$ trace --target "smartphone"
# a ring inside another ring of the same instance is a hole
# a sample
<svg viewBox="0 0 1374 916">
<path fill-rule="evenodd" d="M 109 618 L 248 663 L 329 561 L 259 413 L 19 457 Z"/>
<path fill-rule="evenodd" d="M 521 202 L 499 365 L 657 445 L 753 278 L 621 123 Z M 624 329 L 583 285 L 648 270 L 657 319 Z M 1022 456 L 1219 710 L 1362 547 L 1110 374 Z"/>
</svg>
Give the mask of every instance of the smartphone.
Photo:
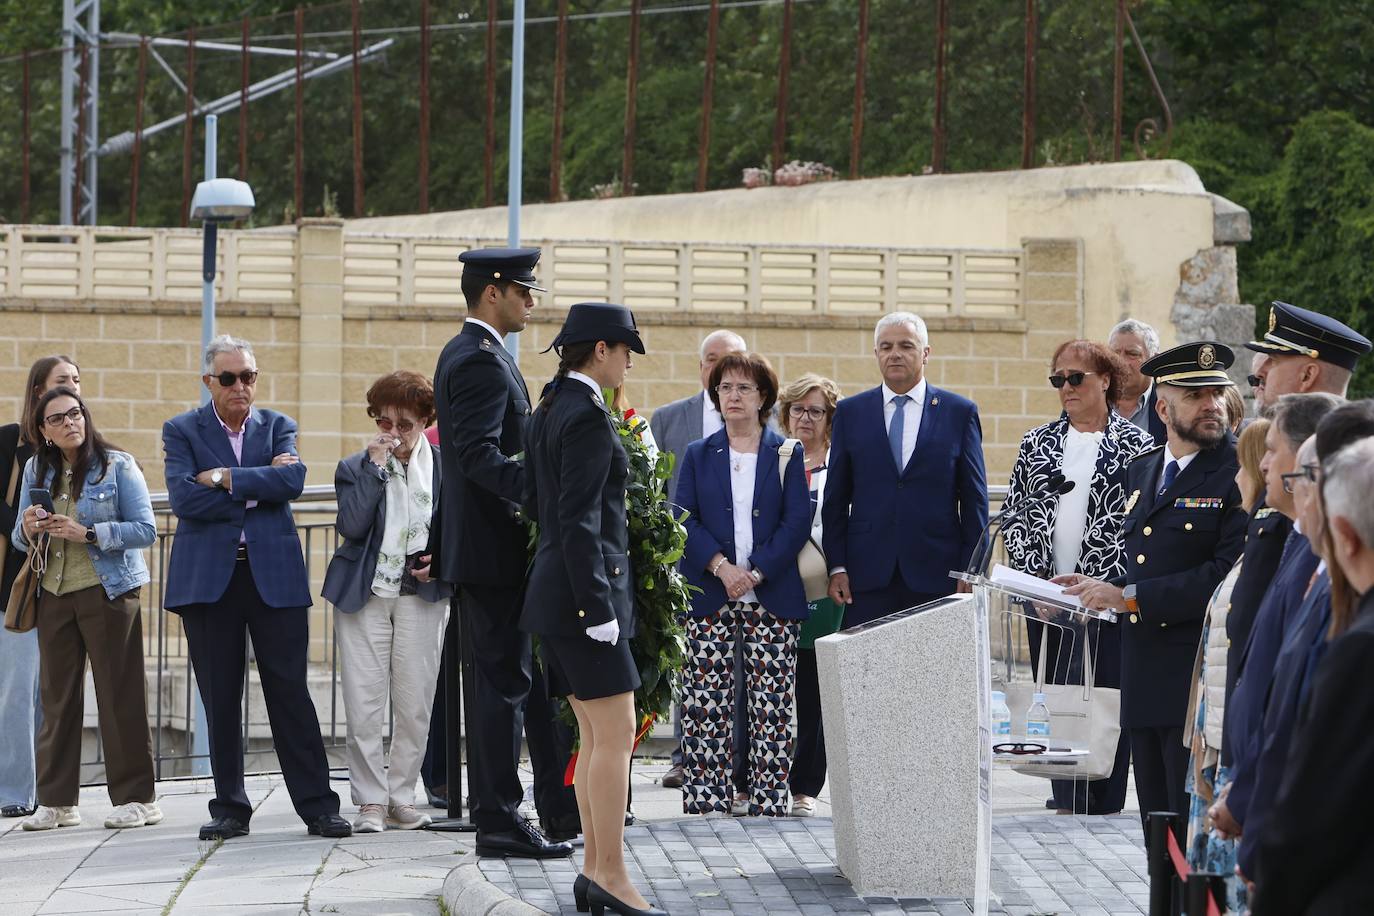
<svg viewBox="0 0 1374 916">
<path fill-rule="evenodd" d="M 56 513 L 55 511 L 50 492 L 47 488 L 30 488 L 29 495 L 31 504 L 42 508 L 51 515 Z"/>
</svg>

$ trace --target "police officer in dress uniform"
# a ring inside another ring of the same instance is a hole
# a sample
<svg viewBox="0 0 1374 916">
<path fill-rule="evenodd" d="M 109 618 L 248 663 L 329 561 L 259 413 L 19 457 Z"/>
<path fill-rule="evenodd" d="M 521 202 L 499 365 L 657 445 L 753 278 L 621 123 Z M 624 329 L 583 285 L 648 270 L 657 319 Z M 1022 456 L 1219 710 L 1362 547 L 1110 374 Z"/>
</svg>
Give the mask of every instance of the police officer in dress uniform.
<svg viewBox="0 0 1374 916">
<path fill-rule="evenodd" d="M 1258 369 L 1264 393 L 1262 408 L 1271 408 L 1281 395 L 1322 391 L 1344 397 L 1350 377 L 1359 358 L 1372 348 L 1369 340 L 1334 318 L 1280 301 L 1272 302 L 1265 336 L 1246 344 L 1247 349 L 1267 356 Z M 1226 625 L 1229 642 L 1226 672 L 1226 708 L 1231 708 L 1231 699 L 1245 664 L 1245 653 L 1256 615 L 1280 565 L 1293 524 L 1287 517 L 1261 500 L 1251 515 L 1244 546 L 1242 567 L 1233 587 Z M 1229 727 L 1232 717 L 1228 717 L 1223 729 L 1223 760 L 1229 764 L 1235 757 Z"/>
<path fill-rule="evenodd" d="M 1142 365 L 1141 371 L 1154 377 L 1159 392 L 1158 411 L 1167 428 L 1166 444 L 1138 456 L 1128 467 L 1126 515 L 1122 528 L 1127 557 L 1127 575 L 1109 583 L 1073 575 L 1055 578 L 1090 607 L 1116 610 L 1122 630 L 1121 722 L 1130 739 L 1140 813 L 1167 810 L 1184 815 L 1189 809 L 1184 780 L 1190 751 L 1182 742 L 1193 665 L 1208 600 L 1241 551 L 1247 519 L 1234 478 L 1237 471 L 1235 443 L 1227 427 L 1223 390 L 1233 384 L 1225 371 L 1235 358 L 1230 348 L 1215 342 L 1194 342 L 1160 353 Z"/>
<path fill-rule="evenodd" d="M 523 330 L 534 305 L 530 290 L 539 290 L 532 271 L 541 254 L 537 248 L 471 250 L 459 256 L 464 265 L 461 283 L 469 312 L 461 330 L 443 349 L 436 366 L 434 384 L 444 483 L 431 547 L 438 578 L 458 586 L 460 610 L 467 618 L 475 670 L 472 692 L 473 719 L 468 726 L 475 734 L 468 760 L 478 855 L 544 858 L 571 855 L 571 843 L 552 843 L 517 812 L 523 795 L 518 769 L 524 709 L 531 687 L 531 643 L 517 625 L 528 556 L 528 532 L 520 509 L 525 472 L 518 458 L 524 448 L 524 434 L 531 408 L 529 393 L 515 361 L 502 344 L 503 335 Z"/>
</svg>

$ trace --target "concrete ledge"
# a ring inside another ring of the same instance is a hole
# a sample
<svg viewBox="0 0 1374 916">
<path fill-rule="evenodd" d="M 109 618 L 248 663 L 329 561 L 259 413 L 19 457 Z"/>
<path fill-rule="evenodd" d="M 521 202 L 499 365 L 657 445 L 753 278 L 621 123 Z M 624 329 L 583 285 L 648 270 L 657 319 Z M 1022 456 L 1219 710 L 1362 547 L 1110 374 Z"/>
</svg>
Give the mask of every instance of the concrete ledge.
<svg viewBox="0 0 1374 916">
<path fill-rule="evenodd" d="M 441 897 L 448 912 L 454 916 L 543 916 L 544 911 L 508 895 L 489 882 L 475 863 L 466 863 L 452 870 L 444 881 Z"/>
</svg>

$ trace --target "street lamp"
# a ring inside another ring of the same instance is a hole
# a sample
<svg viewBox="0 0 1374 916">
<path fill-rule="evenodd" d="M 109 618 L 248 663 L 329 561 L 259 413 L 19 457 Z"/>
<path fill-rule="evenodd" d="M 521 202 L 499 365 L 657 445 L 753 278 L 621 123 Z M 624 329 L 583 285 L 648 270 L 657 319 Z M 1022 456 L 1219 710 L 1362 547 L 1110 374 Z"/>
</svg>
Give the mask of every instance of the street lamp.
<svg viewBox="0 0 1374 916">
<path fill-rule="evenodd" d="M 202 319 L 201 350 L 202 354 L 214 335 L 215 317 L 214 284 L 217 272 L 216 263 L 217 230 L 220 223 L 246 218 L 254 211 L 255 199 L 251 188 L 246 182 L 228 178 L 217 178 L 217 115 L 207 115 L 205 119 L 205 179 L 197 185 L 191 203 L 191 219 L 202 220 L 204 227 L 202 281 Z M 209 401 L 209 392 L 206 388 L 202 393 L 202 404 Z"/>
</svg>

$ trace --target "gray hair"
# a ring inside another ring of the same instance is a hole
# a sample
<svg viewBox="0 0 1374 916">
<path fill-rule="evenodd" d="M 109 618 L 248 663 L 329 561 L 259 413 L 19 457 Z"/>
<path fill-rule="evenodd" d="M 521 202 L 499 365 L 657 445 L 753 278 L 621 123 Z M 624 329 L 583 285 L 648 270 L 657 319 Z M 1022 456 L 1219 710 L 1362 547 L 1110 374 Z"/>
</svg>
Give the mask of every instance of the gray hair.
<svg viewBox="0 0 1374 916">
<path fill-rule="evenodd" d="M 708 345 L 717 340 L 725 340 L 733 345 L 733 349 L 745 353 L 748 349 L 747 343 L 741 335 L 729 329 L 718 329 L 708 334 L 702 341 L 699 348 L 699 358 L 704 361 Z"/>
<path fill-rule="evenodd" d="M 929 338 L 927 326 L 921 317 L 911 312 L 903 311 L 898 311 L 884 315 L 877 323 L 874 330 L 874 346 L 877 347 L 879 338 L 884 330 L 889 327 L 900 324 L 912 324 L 918 339 L 923 347 L 929 345 Z"/>
<path fill-rule="evenodd" d="M 1133 334 L 1140 339 L 1145 348 L 1147 357 L 1157 354 L 1160 349 L 1160 338 L 1156 330 L 1151 326 L 1137 319 L 1127 318 L 1115 325 L 1111 330 L 1108 336 L 1108 342 L 1113 337 L 1121 333 Z"/>
<path fill-rule="evenodd" d="M 208 374 L 213 372 L 215 358 L 221 354 L 243 352 L 255 361 L 252 346 L 248 341 L 226 334 L 222 334 L 212 339 L 206 346 L 203 356 L 203 373 Z"/>
<path fill-rule="evenodd" d="M 1325 463 L 1323 471 L 1323 488 L 1327 518 L 1332 519 L 1338 516 L 1345 518 L 1356 531 L 1366 549 L 1374 549 L 1374 437 L 1367 437 L 1356 441 L 1337 452 Z"/>
<path fill-rule="evenodd" d="M 1272 421 L 1276 426 L 1280 434 L 1288 440 L 1292 449 L 1296 453 L 1307 439 L 1314 434 L 1322 419 L 1333 410 L 1345 403 L 1344 399 L 1328 393 L 1311 392 L 1282 395 L 1275 404 Z"/>
</svg>

